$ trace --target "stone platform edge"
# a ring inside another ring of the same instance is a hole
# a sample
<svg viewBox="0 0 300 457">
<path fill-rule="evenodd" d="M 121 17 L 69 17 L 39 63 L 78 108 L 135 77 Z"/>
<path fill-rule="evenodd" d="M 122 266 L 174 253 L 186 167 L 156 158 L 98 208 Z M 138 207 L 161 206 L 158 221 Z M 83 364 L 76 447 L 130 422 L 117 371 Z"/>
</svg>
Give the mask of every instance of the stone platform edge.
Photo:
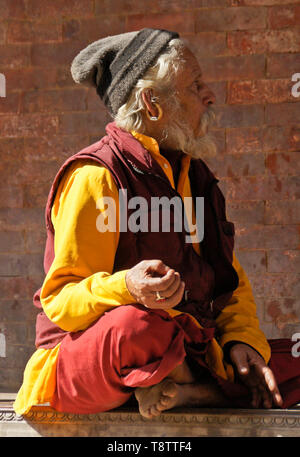
<svg viewBox="0 0 300 457">
<path fill-rule="evenodd" d="M 261 409 L 244 409 L 182 408 L 175 408 L 169 411 L 164 411 L 160 416 L 153 419 L 147 419 L 141 416 L 135 408 L 119 408 L 111 411 L 95 414 L 74 414 L 58 412 L 49 407 L 37 406 L 32 408 L 26 416 L 21 416 L 15 413 L 12 406 L 12 398 L 3 400 L 3 394 L 0 394 L 0 436 L 94 436 L 112 437 L 141 436 L 183 436 L 187 437 L 202 436 L 243 436 L 247 437 L 268 436 L 281 436 L 300 437 L 300 404 L 293 408 L 284 410 L 278 409 L 265 410 Z"/>
</svg>

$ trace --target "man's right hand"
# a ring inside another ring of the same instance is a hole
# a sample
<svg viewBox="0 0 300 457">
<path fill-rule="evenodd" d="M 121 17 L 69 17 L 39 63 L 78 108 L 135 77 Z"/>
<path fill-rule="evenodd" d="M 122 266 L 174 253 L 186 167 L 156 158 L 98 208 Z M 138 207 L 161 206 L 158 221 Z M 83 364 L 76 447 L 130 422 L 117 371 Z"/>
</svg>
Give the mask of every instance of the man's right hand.
<svg viewBox="0 0 300 457">
<path fill-rule="evenodd" d="M 175 307 L 182 299 L 185 287 L 185 283 L 181 281 L 180 274 L 166 265 L 160 260 L 145 260 L 140 262 L 130 269 L 126 274 L 125 279 L 128 290 L 138 303 L 143 304 L 145 307 L 157 309 L 169 309 Z M 166 299 L 163 300 L 157 300 L 156 291 Z"/>
</svg>

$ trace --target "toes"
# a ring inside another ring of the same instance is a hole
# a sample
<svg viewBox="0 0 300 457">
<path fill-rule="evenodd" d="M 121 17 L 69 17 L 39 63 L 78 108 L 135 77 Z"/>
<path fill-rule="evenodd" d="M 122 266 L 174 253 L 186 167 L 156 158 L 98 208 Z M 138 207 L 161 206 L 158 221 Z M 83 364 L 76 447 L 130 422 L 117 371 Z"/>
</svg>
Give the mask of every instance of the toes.
<svg viewBox="0 0 300 457">
<path fill-rule="evenodd" d="M 153 405 L 148 409 L 150 410 L 150 414 L 153 416 L 157 416 L 161 413 L 160 412 L 157 407 L 157 405 Z"/>
<path fill-rule="evenodd" d="M 166 396 L 162 396 L 156 406 L 158 410 L 162 411 L 164 409 L 169 405 L 170 401 L 170 397 Z"/>
<path fill-rule="evenodd" d="M 169 381 L 163 386 L 162 393 L 165 397 L 175 397 L 177 394 L 177 388 L 176 384 L 172 381 Z"/>
</svg>

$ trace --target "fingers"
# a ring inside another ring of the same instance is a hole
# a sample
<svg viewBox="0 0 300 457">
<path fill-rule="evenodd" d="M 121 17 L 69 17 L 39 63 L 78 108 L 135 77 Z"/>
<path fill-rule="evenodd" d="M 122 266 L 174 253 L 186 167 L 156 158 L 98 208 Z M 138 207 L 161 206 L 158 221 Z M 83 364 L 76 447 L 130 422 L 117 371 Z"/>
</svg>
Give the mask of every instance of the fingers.
<svg viewBox="0 0 300 457">
<path fill-rule="evenodd" d="M 182 280 L 181 282 L 180 274 L 173 269 L 164 264 L 161 260 L 154 259 L 140 262 L 127 272 L 125 278 L 127 287 L 129 291 L 139 304 L 140 303 L 147 307 L 152 308 L 168 309 L 177 305 L 181 300 L 184 292 L 185 284 Z M 158 292 L 165 298 L 162 300 L 157 300 L 156 292 Z"/>
<path fill-rule="evenodd" d="M 245 376 L 249 374 L 249 367 L 248 356 L 246 351 L 240 350 L 238 343 L 237 345 L 232 348 L 230 354 L 231 359 L 232 361 L 235 365 L 238 372 L 241 377 Z"/>
<path fill-rule="evenodd" d="M 275 405 L 280 406 L 282 405 L 283 401 L 276 382 L 274 375 L 272 371 L 269 367 L 265 366 L 261 370 L 263 382 L 265 387 L 270 394 L 271 400 L 271 402 L 274 401 Z"/>
<path fill-rule="evenodd" d="M 175 293 L 170 297 L 163 300 L 155 301 L 151 307 L 156 308 L 169 309 L 177 305 L 182 299 L 185 287 L 185 283 L 182 281 L 180 281 L 180 284 Z"/>
<path fill-rule="evenodd" d="M 173 278 L 174 278 L 173 282 L 166 288 L 157 290 L 162 293 L 160 294 L 167 298 L 171 297 L 177 290 L 180 286 L 181 282 L 180 275 L 178 272 L 174 272 Z"/>
<path fill-rule="evenodd" d="M 252 384 L 250 388 L 252 392 L 252 406 L 258 408 L 261 403 L 265 408 L 271 408 L 273 404 L 280 407 L 282 405 L 283 401 L 281 396 L 273 373 L 270 368 L 266 366 L 264 362 L 256 361 L 255 365 L 251 360 L 250 363 L 251 367 L 250 384 Z"/>
<path fill-rule="evenodd" d="M 273 404 L 280 407 L 283 403 L 273 372 L 265 363 L 262 357 L 257 354 L 253 349 L 242 344 L 239 343 L 232 347 L 230 352 L 230 356 L 233 363 L 234 363 L 242 381 L 246 384 L 252 393 L 252 406 L 257 408 L 261 404 L 266 408 L 271 408 Z"/>
<path fill-rule="evenodd" d="M 146 286 L 148 291 L 160 291 L 158 292 L 165 290 L 172 285 L 172 284 L 176 278 L 174 269 L 169 269 L 164 275 L 164 276 L 159 277 L 155 277 L 147 276 L 147 282 Z"/>
</svg>

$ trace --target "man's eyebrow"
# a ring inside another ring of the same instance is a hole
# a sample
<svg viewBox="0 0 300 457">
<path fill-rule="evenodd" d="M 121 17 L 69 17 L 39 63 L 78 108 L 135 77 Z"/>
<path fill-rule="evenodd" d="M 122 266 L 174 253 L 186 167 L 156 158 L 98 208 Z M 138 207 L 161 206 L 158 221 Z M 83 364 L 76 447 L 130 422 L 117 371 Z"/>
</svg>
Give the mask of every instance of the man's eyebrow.
<svg viewBox="0 0 300 457">
<path fill-rule="evenodd" d="M 202 78 L 203 76 L 202 72 L 197 71 L 195 74 L 195 79 Z"/>
</svg>

